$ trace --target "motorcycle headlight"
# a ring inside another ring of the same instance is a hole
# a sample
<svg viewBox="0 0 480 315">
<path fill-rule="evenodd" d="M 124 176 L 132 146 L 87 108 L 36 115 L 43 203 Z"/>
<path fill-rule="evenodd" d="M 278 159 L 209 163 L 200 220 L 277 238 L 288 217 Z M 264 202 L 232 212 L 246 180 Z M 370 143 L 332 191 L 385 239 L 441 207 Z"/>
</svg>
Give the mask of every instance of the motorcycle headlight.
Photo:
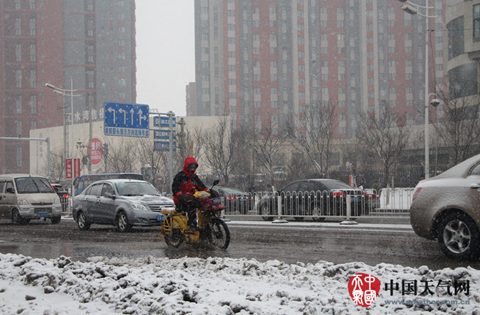
<svg viewBox="0 0 480 315">
<path fill-rule="evenodd" d="M 150 209 L 143 204 L 141 203 L 132 203 L 132 208 L 137 211 L 150 211 Z"/>
<path fill-rule="evenodd" d="M 30 202 L 24 199 L 20 199 L 22 200 L 19 200 L 19 205 L 27 206 L 30 205 Z"/>
</svg>

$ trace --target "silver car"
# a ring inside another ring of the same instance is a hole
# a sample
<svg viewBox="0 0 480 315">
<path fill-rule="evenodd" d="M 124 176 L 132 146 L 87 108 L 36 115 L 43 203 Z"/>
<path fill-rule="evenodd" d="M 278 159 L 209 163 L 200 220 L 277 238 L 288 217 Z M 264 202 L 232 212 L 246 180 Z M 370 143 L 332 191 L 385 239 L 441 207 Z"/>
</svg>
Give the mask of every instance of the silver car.
<svg viewBox="0 0 480 315">
<path fill-rule="evenodd" d="M 85 230 L 89 229 L 91 224 L 102 224 L 115 225 L 118 231 L 123 232 L 130 230 L 132 226 L 149 226 L 160 225 L 163 219 L 163 215 L 159 212 L 163 209 L 174 209 L 174 204 L 172 200 L 161 195 L 156 188 L 146 181 L 123 179 L 113 179 L 111 180 L 97 181 L 88 186 L 82 193 L 74 197 L 72 214 L 80 230 Z"/>
<path fill-rule="evenodd" d="M 457 165 L 437 176 L 420 182 L 415 189 L 410 210 L 410 217 L 412 226 L 416 234 L 425 238 L 438 240 L 442 251 L 449 257 L 464 259 L 471 259 L 479 257 L 480 251 L 480 154 Z"/>
</svg>

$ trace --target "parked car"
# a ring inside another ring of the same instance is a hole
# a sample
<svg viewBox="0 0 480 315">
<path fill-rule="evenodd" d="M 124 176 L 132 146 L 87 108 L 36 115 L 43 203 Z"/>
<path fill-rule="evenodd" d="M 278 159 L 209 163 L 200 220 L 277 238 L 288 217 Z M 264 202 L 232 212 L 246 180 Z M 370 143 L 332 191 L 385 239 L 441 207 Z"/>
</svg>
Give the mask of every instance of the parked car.
<svg viewBox="0 0 480 315">
<path fill-rule="evenodd" d="M 70 196 L 67 189 L 62 186 L 61 184 L 57 183 L 51 183 L 52 188 L 53 188 L 59 197 L 60 198 L 60 202 L 62 206 L 62 211 L 65 212 L 66 212 Z"/>
<path fill-rule="evenodd" d="M 221 186 L 215 186 L 214 190 L 218 192 L 220 196 L 224 198 L 225 202 L 225 210 L 227 214 L 236 214 L 234 213 L 247 214 L 250 210 L 254 209 L 253 196 L 247 192 L 243 192 L 237 189 Z"/>
<path fill-rule="evenodd" d="M 116 226 L 117 230 L 121 232 L 125 232 L 129 230 L 134 226 L 151 226 L 160 225 L 164 216 L 159 212 L 163 209 L 175 209 L 174 203 L 172 199 L 162 196 L 158 190 L 148 182 L 140 180 L 122 179 L 106 180 L 98 181 L 91 184 L 80 194 L 74 197 L 72 214 L 80 230 L 86 230 L 90 228 L 91 224 L 106 224 Z"/>
<path fill-rule="evenodd" d="M 439 175 L 432 178 L 420 181 L 415 188 L 410 209 L 410 218 L 413 229 L 417 235 L 429 239 L 437 239 L 443 253 L 450 257 L 462 259 L 475 258 L 480 257 L 480 154 L 462 162 Z"/>
<path fill-rule="evenodd" d="M 264 220 L 271 220 L 278 212 L 278 204 L 277 195 L 281 197 L 282 203 L 282 215 L 288 216 L 292 216 L 297 220 L 303 220 L 305 216 L 310 216 L 316 221 L 322 221 L 328 216 L 346 216 L 347 209 L 346 204 L 347 195 L 351 195 L 351 216 L 355 217 L 366 214 L 368 209 L 365 206 L 365 197 L 363 189 L 353 188 L 343 182 L 333 179 L 309 179 L 295 181 L 279 189 L 277 193 L 264 196 L 257 205 L 257 210 Z"/>
<path fill-rule="evenodd" d="M 5 175 L 0 175 L 0 218 L 7 219 L 11 219 L 14 224 L 24 224 L 28 223 L 33 219 L 39 219 L 46 218 L 50 219 L 53 224 L 58 224 L 61 220 L 61 216 L 62 208 L 59 197 L 49 183 L 47 178 L 39 176 L 35 176 L 27 174 L 9 174 Z"/>
</svg>

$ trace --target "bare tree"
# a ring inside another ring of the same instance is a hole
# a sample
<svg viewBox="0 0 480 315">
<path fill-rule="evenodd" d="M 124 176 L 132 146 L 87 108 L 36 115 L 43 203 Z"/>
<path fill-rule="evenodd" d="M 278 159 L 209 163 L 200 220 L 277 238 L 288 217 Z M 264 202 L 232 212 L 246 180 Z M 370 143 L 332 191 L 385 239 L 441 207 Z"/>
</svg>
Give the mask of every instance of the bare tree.
<svg viewBox="0 0 480 315">
<path fill-rule="evenodd" d="M 65 160 L 63 156 L 63 153 L 55 152 L 50 152 L 51 163 L 50 168 L 51 166 L 51 177 L 54 179 L 60 179 L 64 177 L 65 165 Z"/>
<path fill-rule="evenodd" d="M 362 114 L 359 123 L 357 134 L 357 141 L 375 158 L 380 160 L 383 166 L 383 176 L 382 185 L 386 186 L 390 178 L 399 162 L 400 158 L 404 152 L 409 140 L 410 132 L 408 128 L 404 126 L 403 121 L 398 115 L 386 106 L 380 112 L 377 118 L 374 114 Z"/>
<path fill-rule="evenodd" d="M 150 139 L 146 138 L 140 139 L 137 143 L 138 149 L 137 153 L 139 162 L 141 163 L 142 167 L 147 167 L 147 171 L 150 178 L 149 179 L 154 186 L 157 186 L 157 179 L 163 175 L 167 174 L 167 158 L 165 153 L 156 151 L 154 150 L 154 146 Z"/>
<path fill-rule="evenodd" d="M 137 159 L 137 145 L 135 141 L 126 141 L 122 138 L 121 142 L 113 144 L 109 142 L 108 167 L 109 170 L 115 172 L 131 172 L 134 170 Z"/>
<path fill-rule="evenodd" d="M 195 156 L 197 160 L 200 160 L 202 157 L 204 147 L 204 143 L 206 139 L 205 135 L 205 131 L 200 128 L 196 128 L 191 130 L 187 130 L 182 137 L 179 137 L 178 149 L 177 154 L 177 166 L 182 166 L 184 161 L 185 157 L 190 155 Z"/>
<path fill-rule="evenodd" d="M 270 125 L 265 127 L 259 132 L 253 145 L 255 151 L 256 159 L 267 174 L 270 180 L 270 185 L 273 186 L 275 185 L 274 167 L 279 165 L 281 153 L 281 149 L 285 139 L 286 138 L 282 135 L 286 133 L 279 131 L 278 133 L 278 128 L 270 123 Z"/>
<path fill-rule="evenodd" d="M 471 96 L 465 97 L 466 91 L 471 84 L 467 84 L 450 89 L 448 93 L 443 90 L 437 93 L 444 105 L 444 117 L 435 125 L 437 133 L 443 144 L 450 152 L 450 164 L 455 165 L 471 156 L 473 154 L 472 150 L 475 144 L 479 144 L 480 130 L 480 121 L 479 117 L 480 109 L 480 100 L 477 94 Z"/>
<path fill-rule="evenodd" d="M 332 142 L 335 130 L 337 126 L 337 104 L 333 102 L 327 102 L 325 103 L 319 103 L 306 106 L 303 119 L 303 130 L 299 130 L 289 133 L 293 135 L 294 145 L 304 152 L 319 174 L 323 176 L 328 176 L 329 170 L 329 161 L 332 150 Z"/>
<path fill-rule="evenodd" d="M 214 129 L 206 132 L 204 139 L 204 157 L 208 165 L 213 171 L 217 175 L 221 176 L 223 179 L 225 184 L 228 184 L 230 174 L 234 166 L 236 139 L 232 132 L 230 124 L 226 117 L 219 121 Z"/>
</svg>

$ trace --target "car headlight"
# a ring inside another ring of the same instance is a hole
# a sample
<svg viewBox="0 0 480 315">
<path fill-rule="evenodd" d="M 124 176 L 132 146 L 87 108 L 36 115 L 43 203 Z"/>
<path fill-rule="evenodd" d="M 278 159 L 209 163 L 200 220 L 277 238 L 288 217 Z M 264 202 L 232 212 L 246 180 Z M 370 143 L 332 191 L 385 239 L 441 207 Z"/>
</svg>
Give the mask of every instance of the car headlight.
<svg viewBox="0 0 480 315">
<path fill-rule="evenodd" d="M 151 211 L 150 209 L 143 204 L 141 203 L 132 203 L 132 208 L 137 211 Z"/>
<path fill-rule="evenodd" d="M 27 206 L 31 205 L 30 202 L 24 199 L 20 199 L 19 201 L 19 205 Z"/>
</svg>

